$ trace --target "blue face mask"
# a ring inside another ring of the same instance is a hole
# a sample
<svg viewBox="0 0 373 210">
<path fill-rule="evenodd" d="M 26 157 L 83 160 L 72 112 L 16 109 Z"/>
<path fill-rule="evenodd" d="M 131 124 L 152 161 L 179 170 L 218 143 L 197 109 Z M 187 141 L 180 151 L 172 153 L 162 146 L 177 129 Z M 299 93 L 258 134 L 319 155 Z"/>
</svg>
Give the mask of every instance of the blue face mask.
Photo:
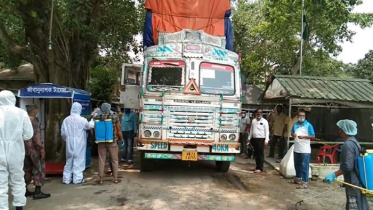
<svg viewBox="0 0 373 210">
<path fill-rule="evenodd" d="M 258 116 L 256 117 L 258 121 L 259 120 L 263 117 L 261 116 Z"/>
<path fill-rule="evenodd" d="M 298 118 L 298 121 L 302 123 L 305 121 L 305 118 Z"/>
<path fill-rule="evenodd" d="M 39 121 L 40 120 L 39 117 L 40 116 L 38 112 L 35 116 L 35 118 Z"/>
<path fill-rule="evenodd" d="M 129 114 L 130 113 L 130 109 L 126 109 L 124 110 L 125 114 Z"/>
</svg>

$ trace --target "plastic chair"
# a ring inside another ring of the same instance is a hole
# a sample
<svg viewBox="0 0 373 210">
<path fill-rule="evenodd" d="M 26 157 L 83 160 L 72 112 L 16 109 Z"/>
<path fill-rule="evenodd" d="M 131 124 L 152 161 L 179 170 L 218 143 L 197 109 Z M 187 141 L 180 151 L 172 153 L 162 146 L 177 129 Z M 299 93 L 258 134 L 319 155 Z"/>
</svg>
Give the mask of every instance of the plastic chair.
<svg viewBox="0 0 373 210">
<path fill-rule="evenodd" d="M 335 155 L 337 151 L 339 145 L 337 144 L 333 146 L 323 146 L 319 148 L 319 151 L 317 155 L 317 163 L 321 163 L 321 158 L 328 157 L 330 160 L 331 164 L 336 164 Z M 332 151 L 331 153 L 329 152 Z"/>
</svg>

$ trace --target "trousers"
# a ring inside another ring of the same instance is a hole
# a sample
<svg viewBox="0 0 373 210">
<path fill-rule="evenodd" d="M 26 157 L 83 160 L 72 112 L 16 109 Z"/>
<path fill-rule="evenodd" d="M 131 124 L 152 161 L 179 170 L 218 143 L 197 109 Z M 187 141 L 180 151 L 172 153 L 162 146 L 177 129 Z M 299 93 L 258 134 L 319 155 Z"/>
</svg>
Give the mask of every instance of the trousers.
<svg viewBox="0 0 373 210">
<path fill-rule="evenodd" d="M 254 152 L 256 163 L 256 169 L 259 170 L 263 171 L 264 165 L 264 149 L 265 139 L 263 138 L 252 138 L 250 141 L 251 144 L 254 148 Z"/>
<path fill-rule="evenodd" d="M 25 157 L 24 164 L 24 168 L 25 176 L 24 174 L 26 185 L 26 186 L 30 184 L 33 179 L 35 186 L 43 186 L 44 182 L 45 174 L 45 170 L 44 165 L 40 159 L 41 158 L 37 155 L 26 155 Z"/>
<path fill-rule="evenodd" d="M 273 135 L 270 147 L 270 151 L 269 156 L 271 157 L 275 157 L 275 148 L 278 141 L 279 143 L 278 154 L 278 158 L 282 159 L 286 154 L 286 139 L 284 137 L 280 136 Z"/>
<path fill-rule="evenodd" d="M 132 130 L 130 131 L 124 131 L 122 132 L 124 141 L 124 146 L 122 155 L 122 159 L 124 160 L 128 160 L 129 162 L 133 161 L 133 154 L 134 136 L 134 131 Z"/>
<path fill-rule="evenodd" d="M 308 184 L 309 178 L 309 171 L 310 155 L 312 154 L 306 153 L 300 153 L 294 152 L 294 165 L 296 173 L 296 178 L 299 180 L 303 180 L 301 181 L 305 184 Z"/>
<path fill-rule="evenodd" d="M 118 176 L 118 146 L 117 142 L 112 142 L 114 143 L 99 143 L 98 146 L 98 152 L 99 156 L 98 169 L 99 176 L 102 177 L 104 176 L 105 165 L 106 161 L 107 153 L 109 153 L 110 158 L 112 165 L 112 169 L 113 176 L 117 178 Z"/>
</svg>

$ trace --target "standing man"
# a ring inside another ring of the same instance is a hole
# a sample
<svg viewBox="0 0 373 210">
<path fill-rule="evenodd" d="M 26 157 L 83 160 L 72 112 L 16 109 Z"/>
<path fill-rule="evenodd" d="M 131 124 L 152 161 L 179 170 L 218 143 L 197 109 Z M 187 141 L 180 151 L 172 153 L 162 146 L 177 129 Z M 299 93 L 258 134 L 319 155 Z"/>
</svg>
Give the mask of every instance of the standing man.
<svg viewBox="0 0 373 210">
<path fill-rule="evenodd" d="M 309 165 L 310 161 L 311 151 L 310 141 L 315 139 L 315 134 L 313 126 L 305 119 L 305 111 L 301 109 L 298 113 L 298 121 L 293 126 L 291 132 L 294 139 L 294 163 L 296 174 L 296 178 L 294 181 L 294 183 L 299 185 L 295 189 L 308 189 L 309 169 Z"/>
<path fill-rule="evenodd" d="M 247 156 L 247 147 L 248 131 L 250 127 L 250 117 L 248 116 L 247 115 L 246 111 L 242 111 L 241 116 L 240 133 L 241 150 L 241 154 L 245 156 Z"/>
<path fill-rule="evenodd" d="M 254 169 L 254 173 L 259 173 L 263 172 L 264 158 L 264 147 L 268 145 L 269 139 L 269 128 L 268 121 L 262 117 L 262 113 L 263 113 L 262 109 L 257 109 L 255 113 L 256 118 L 252 120 L 251 128 L 249 136 L 249 140 L 251 144 L 254 148 L 254 153 L 256 161 L 256 168 Z"/>
<path fill-rule="evenodd" d="M 103 184 L 105 165 L 107 152 L 108 152 L 112 163 L 113 173 L 114 179 L 114 183 L 118 183 L 121 181 L 118 176 L 118 145 L 116 141 L 112 141 L 114 142 L 109 142 L 99 143 L 98 146 L 99 161 L 98 166 L 99 178 L 98 182 L 99 184 Z M 109 119 L 112 121 L 113 127 L 113 136 L 115 136 L 115 132 L 116 128 L 119 132 L 121 130 L 118 116 L 110 113 L 111 105 L 107 103 L 103 103 L 101 106 L 101 111 L 103 112 L 99 114 L 94 117 L 94 120 L 102 120 Z M 122 133 L 118 132 L 119 139 L 123 140 Z M 93 134 L 95 130 L 91 129 L 91 133 Z"/>
<path fill-rule="evenodd" d="M 27 105 L 26 107 L 33 129 L 34 133 L 32 138 L 24 142 L 25 148 L 25 154 L 24 167 L 26 187 L 26 197 L 33 195 L 34 200 L 46 198 L 50 198 L 50 194 L 44 194 L 41 190 L 42 185 L 43 187 L 45 174 L 45 169 L 42 164 L 42 162 L 45 158 L 45 154 L 44 147 L 41 141 L 40 127 L 39 123 L 37 119 L 38 111 L 38 107 L 35 105 Z M 30 192 L 27 187 L 33 179 L 35 187 L 35 192 L 33 193 Z"/>
<path fill-rule="evenodd" d="M 133 154 L 134 138 L 137 132 L 137 117 L 135 113 L 131 112 L 131 110 L 127 108 L 126 108 L 122 117 L 121 129 L 124 140 L 124 146 L 121 161 L 125 163 L 128 159 L 128 163 L 129 167 L 132 167 L 133 161 Z"/>
<path fill-rule="evenodd" d="M 273 115 L 274 120 L 273 125 L 273 133 L 271 142 L 270 147 L 270 152 L 268 157 L 274 158 L 275 156 L 275 148 L 278 141 L 280 144 L 278 151 L 278 159 L 282 159 L 283 157 L 283 150 L 284 150 L 283 146 L 284 146 L 283 142 L 284 140 L 283 135 L 283 131 L 284 131 L 287 119 L 287 117 L 283 112 L 283 106 L 281 105 L 277 105 L 275 114 L 274 112 Z"/>
<path fill-rule="evenodd" d="M 26 192 L 23 167 L 25 156 L 24 140 L 32 139 L 33 135 L 33 128 L 27 112 L 15 106 L 16 102 L 16 98 L 12 92 L 5 90 L 0 92 L 0 209 L 5 210 L 9 210 L 8 201 L 8 187 L 10 186 L 13 197 L 13 206 L 15 206 L 17 210 L 22 210 L 26 203 L 25 191 Z"/>
<path fill-rule="evenodd" d="M 85 170 L 86 162 L 87 135 L 87 132 L 91 127 L 89 123 L 86 118 L 80 116 L 82 110 L 82 106 L 79 102 L 74 102 L 71 108 L 70 116 L 65 118 L 62 124 L 61 131 L 61 135 L 66 142 L 66 163 L 64 168 L 63 177 L 63 184 L 69 184 L 72 182 L 75 184 L 80 184 L 85 182 L 83 175 L 83 171 Z"/>
<path fill-rule="evenodd" d="M 339 136 L 344 140 L 344 144 L 342 147 L 341 160 L 340 165 L 340 169 L 333 173 L 326 176 L 325 181 L 330 184 L 339 176 L 342 175 L 344 176 L 344 181 L 353 185 L 365 188 L 364 187 L 363 184 L 359 177 L 357 165 L 357 159 L 360 154 L 361 148 L 358 142 L 355 137 L 357 134 L 357 125 L 355 121 L 349 120 L 341 120 L 337 122 Z M 349 186 L 345 185 L 346 199 L 346 210 L 369 210 L 370 208 L 365 194 L 363 194 L 361 190 L 353 188 Z"/>
</svg>

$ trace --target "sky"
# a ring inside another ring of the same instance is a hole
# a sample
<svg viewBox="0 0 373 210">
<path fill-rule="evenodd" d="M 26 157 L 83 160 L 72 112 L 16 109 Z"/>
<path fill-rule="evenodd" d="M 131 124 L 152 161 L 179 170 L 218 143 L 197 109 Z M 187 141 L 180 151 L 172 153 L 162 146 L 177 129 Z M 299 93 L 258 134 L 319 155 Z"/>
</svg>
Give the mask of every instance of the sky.
<svg viewBox="0 0 373 210">
<path fill-rule="evenodd" d="M 343 50 L 337 57 L 337 59 L 346 63 L 357 63 L 359 59 L 362 59 L 369 50 L 373 50 L 373 26 L 369 28 L 361 29 L 360 27 L 353 24 L 348 24 L 349 29 L 356 32 L 352 39 L 352 42 L 346 42 L 341 44 Z M 365 13 L 373 13 L 373 0 L 363 0 L 363 4 L 356 7 L 352 12 Z M 140 42 L 142 40 L 142 36 L 138 35 L 136 38 L 137 42 Z M 131 51 L 127 53 L 132 59 L 134 57 L 134 53 Z M 133 63 L 143 63 L 143 57 L 142 59 L 140 55 L 141 60 Z"/>
<path fill-rule="evenodd" d="M 343 51 L 338 55 L 337 59 L 346 63 L 357 63 L 358 60 L 364 58 L 365 54 L 370 50 L 373 50 L 373 27 L 363 29 L 353 24 L 349 24 L 348 26 L 350 30 L 352 30 L 356 32 L 352 39 L 353 42 L 346 42 L 342 44 Z M 364 13 L 373 13 L 373 0 L 363 0 L 363 4 L 356 7 L 353 12 Z"/>
</svg>

